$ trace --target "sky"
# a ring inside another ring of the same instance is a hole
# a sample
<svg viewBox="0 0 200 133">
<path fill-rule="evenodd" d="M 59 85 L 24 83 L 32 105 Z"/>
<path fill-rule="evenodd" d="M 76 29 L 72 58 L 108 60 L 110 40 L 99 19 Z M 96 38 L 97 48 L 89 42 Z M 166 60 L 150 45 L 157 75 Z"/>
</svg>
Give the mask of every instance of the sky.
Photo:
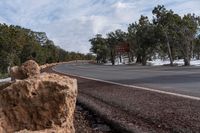
<svg viewBox="0 0 200 133">
<path fill-rule="evenodd" d="M 68 51 L 72 51 L 84 53 L 88 53 L 90 48 L 90 44 L 88 40 L 96 34 L 103 34 L 104 36 L 109 32 L 119 29 L 126 31 L 129 24 L 134 22 L 138 20 L 141 15 L 145 15 L 152 19 L 152 9 L 159 4 L 164 5 L 168 9 L 172 9 L 176 13 L 183 15 L 189 13 L 194 13 L 200 17 L 200 0 L 0 0 L 0 23 L 4 23 L 8 24 L 17 25 L 37 31 L 42 32 L 46 32 L 49 39 L 54 41 L 55 44 Z"/>
</svg>

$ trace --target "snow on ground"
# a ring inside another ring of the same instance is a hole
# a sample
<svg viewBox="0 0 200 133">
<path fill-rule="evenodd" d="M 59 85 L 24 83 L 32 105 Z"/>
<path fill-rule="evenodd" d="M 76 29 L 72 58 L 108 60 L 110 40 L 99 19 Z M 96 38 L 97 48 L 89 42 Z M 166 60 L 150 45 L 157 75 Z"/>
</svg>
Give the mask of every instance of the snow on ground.
<svg viewBox="0 0 200 133">
<path fill-rule="evenodd" d="M 148 64 L 152 66 L 158 66 L 170 64 L 170 60 L 166 60 L 156 59 L 152 61 L 147 61 L 147 65 Z M 181 66 L 185 64 L 184 63 L 183 59 L 179 60 L 176 60 L 172 63 L 177 64 L 179 65 L 177 66 Z"/>
<path fill-rule="evenodd" d="M 191 63 L 191 65 L 198 66 L 200 66 L 200 60 L 192 60 Z"/>
<path fill-rule="evenodd" d="M 11 81 L 11 78 L 9 77 L 10 78 L 0 79 L 0 84 L 2 82 L 6 82 Z"/>
<path fill-rule="evenodd" d="M 160 66 L 170 64 L 170 60 L 166 60 L 156 59 L 152 61 L 147 61 L 147 65 L 156 66 Z M 200 66 L 200 60 L 192 59 L 190 63 L 192 67 L 193 66 Z M 182 59 L 178 60 L 174 60 L 174 62 L 173 63 L 178 65 L 179 66 L 183 66 L 184 64 L 184 60 Z M 124 61 L 123 59 L 123 63 L 120 63 L 119 60 L 116 60 L 115 65 L 119 65 L 130 64 L 134 64 L 135 62 L 128 63 L 128 61 Z M 106 63 L 103 65 L 112 65 L 112 63 L 110 62 Z"/>
<path fill-rule="evenodd" d="M 148 61 L 148 65 L 149 64 L 153 66 L 158 66 L 163 65 L 170 64 L 170 62 L 171 61 L 167 60 L 156 59 L 152 61 Z M 192 67 L 193 66 L 200 66 L 200 60 L 198 60 L 192 59 L 190 63 Z M 184 60 L 182 59 L 178 60 L 174 60 L 174 64 L 177 64 L 179 66 L 183 66 L 184 64 Z"/>
</svg>

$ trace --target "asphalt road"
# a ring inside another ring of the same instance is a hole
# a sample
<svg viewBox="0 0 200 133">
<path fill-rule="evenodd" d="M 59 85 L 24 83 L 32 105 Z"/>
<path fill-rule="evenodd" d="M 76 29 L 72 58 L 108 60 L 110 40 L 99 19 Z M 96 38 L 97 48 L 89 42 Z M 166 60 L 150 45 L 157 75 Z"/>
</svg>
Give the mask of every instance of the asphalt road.
<svg viewBox="0 0 200 133">
<path fill-rule="evenodd" d="M 62 73 L 82 76 L 99 79 L 119 83 L 131 85 L 135 85 L 149 88 L 154 89 L 181 94 L 198 97 L 200 97 L 200 67 L 181 67 L 155 66 L 157 67 L 149 66 L 138 66 L 130 65 L 112 66 L 108 66 L 89 64 L 85 64 L 75 63 L 73 64 L 65 64 L 59 65 L 54 67 L 55 70 Z"/>
</svg>

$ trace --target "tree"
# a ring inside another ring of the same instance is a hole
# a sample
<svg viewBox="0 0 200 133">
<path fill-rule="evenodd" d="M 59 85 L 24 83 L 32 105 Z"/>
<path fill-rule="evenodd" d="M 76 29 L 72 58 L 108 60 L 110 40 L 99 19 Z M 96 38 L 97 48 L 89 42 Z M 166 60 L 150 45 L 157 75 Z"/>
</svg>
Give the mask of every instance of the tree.
<svg viewBox="0 0 200 133">
<path fill-rule="evenodd" d="M 137 44 L 138 45 L 137 48 L 137 55 L 140 55 L 141 59 L 141 61 L 142 65 L 146 65 L 147 60 L 151 58 L 154 53 L 154 51 L 156 47 L 155 30 L 154 25 L 150 23 L 150 20 L 149 22 L 148 17 L 142 16 L 141 17 L 139 20 L 139 21 L 136 34 Z"/>
<path fill-rule="evenodd" d="M 95 37 L 89 40 L 92 46 L 90 50 L 92 52 L 96 54 L 97 56 L 96 58 L 97 62 L 98 63 L 106 63 L 107 58 L 108 54 L 108 48 L 107 44 L 106 39 L 103 38 L 101 34 L 97 34 Z"/>
<path fill-rule="evenodd" d="M 53 43 L 51 40 L 49 40 L 42 46 L 43 48 L 43 53 L 44 51 L 46 58 L 45 56 L 46 60 L 47 63 L 58 62 L 59 58 L 58 60 L 59 56 L 59 52 L 57 48 Z"/>
<path fill-rule="evenodd" d="M 163 6 L 159 5 L 158 6 L 154 8 L 152 12 L 155 16 L 153 20 L 153 22 L 157 27 L 157 28 L 160 33 L 159 41 L 166 46 L 168 53 L 168 54 L 170 61 L 170 65 L 173 65 L 173 62 L 176 56 L 176 52 L 177 46 L 176 47 L 177 41 L 176 42 L 177 32 L 179 24 L 181 17 L 177 14 L 173 14 L 175 13 L 171 10 L 166 10 L 166 8 L 162 5 Z M 164 46 L 163 48 L 165 48 Z"/>
<path fill-rule="evenodd" d="M 141 63 L 141 57 L 137 51 L 139 45 L 138 45 L 136 33 L 137 33 L 137 26 L 138 26 L 136 22 L 135 23 L 129 24 L 128 28 L 127 39 L 129 46 L 129 54 L 130 52 L 129 58 L 129 62 L 134 61 L 134 56 L 138 57 L 137 58 L 136 62 L 139 63 Z"/>
<path fill-rule="evenodd" d="M 196 54 L 199 59 L 200 57 L 199 46 L 199 40 L 196 36 L 198 32 L 198 28 L 200 27 L 200 18 L 194 15 L 188 14 L 183 17 L 175 13 L 171 10 L 167 10 L 163 5 L 159 5 L 154 8 L 152 12 L 154 16 L 153 17 L 153 23 L 149 21 L 148 17 L 141 16 L 138 23 L 129 24 L 128 29 L 128 33 L 124 32 L 119 29 L 114 31 L 107 34 L 107 38 L 104 38 L 103 45 L 98 46 L 97 44 L 102 44 L 100 43 L 95 44 L 97 37 L 89 41 L 95 43 L 92 46 L 91 51 L 97 54 L 98 61 L 103 58 L 103 50 L 105 45 L 107 50 L 105 53 L 109 52 L 109 55 L 105 54 L 106 60 L 109 56 L 113 66 L 115 63 L 116 55 L 119 55 L 115 48 L 121 44 L 125 43 L 129 45 L 129 51 L 128 55 L 129 57 L 129 61 L 133 61 L 136 56 L 136 62 L 146 65 L 148 59 L 159 56 L 163 58 L 167 58 L 167 55 L 170 60 L 170 65 L 173 66 L 173 61 L 176 59 L 184 59 L 184 64 L 189 66 L 192 55 Z M 103 36 L 101 34 L 100 38 Z"/>
<path fill-rule="evenodd" d="M 194 15 L 188 14 L 186 16 L 185 14 L 181 21 L 179 27 L 179 33 L 178 31 L 179 39 L 180 49 L 183 57 L 184 59 L 184 65 L 186 66 L 190 65 L 190 61 L 192 56 L 193 46 L 195 39 L 196 34 L 198 29 L 199 22 L 198 17 L 197 17 L 193 14 Z"/>
<path fill-rule="evenodd" d="M 61 61 L 66 61 L 78 58 L 81 59 L 86 59 L 88 56 L 78 53 L 70 53 L 56 46 L 53 41 L 49 40 L 46 35 L 46 33 L 40 32 L 35 32 L 29 29 L 21 28 L 23 27 L 11 25 L 9 26 L 5 24 L 0 24 L 0 73 L 6 73 L 7 71 L 7 67 L 10 66 L 19 65 L 28 59 L 33 59 L 39 63 L 39 64 L 50 63 Z"/>
<path fill-rule="evenodd" d="M 200 57 L 200 36 L 199 34 L 195 40 L 194 45 L 194 54 L 199 61 Z"/>
<path fill-rule="evenodd" d="M 126 33 L 119 29 L 118 29 L 113 32 L 108 33 L 107 36 L 107 41 L 109 48 L 110 52 L 110 56 L 112 65 L 116 64 L 115 63 L 116 53 L 116 46 L 120 44 L 119 43 L 123 42 L 127 42 L 127 33 Z"/>
</svg>

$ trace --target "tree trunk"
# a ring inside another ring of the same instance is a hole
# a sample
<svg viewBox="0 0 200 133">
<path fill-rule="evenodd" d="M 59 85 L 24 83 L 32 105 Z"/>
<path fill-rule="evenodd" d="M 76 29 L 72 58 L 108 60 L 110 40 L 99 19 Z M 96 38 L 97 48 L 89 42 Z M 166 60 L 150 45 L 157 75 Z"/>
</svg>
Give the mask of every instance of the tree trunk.
<svg viewBox="0 0 200 133">
<path fill-rule="evenodd" d="M 129 51 L 128 54 L 129 64 L 131 62 L 131 58 L 130 53 Z"/>
<path fill-rule="evenodd" d="M 190 66 L 190 58 L 186 57 L 184 60 L 184 65 L 186 66 Z"/>
<path fill-rule="evenodd" d="M 143 66 L 146 66 L 147 60 L 147 58 L 146 57 L 142 57 L 142 61 L 141 61 Z"/>
<path fill-rule="evenodd" d="M 141 55 L 139 54 L 138 53 L 136 63 L 142 63 Z"/>
<path fill-rule="evenodd" d="M 134 60 L 134 55 L 132 53 L 131 58 L 132 63 Z"/>
<path fill-rule="evenodd" d="M 168 52 L 170 60 L 170 66 L 173 66 L 173 59 L 171 50 L 168 37 L 166 33 L 165 33 L 167 41 Z"/>
<path fill-rule="evenodd" d="M 111 57 L 111 61 L 112 65 L 115 65 L 115 61 L 114 61 L 113 57 Z"/>
<path fill-rule="evenodd" d="M 198 52 L 197 56 L 197 60 L 199 60 L 200 58 L 200 52 Z"/>
<path fill-rule="evenodd" d="M 111 61 L 112 65 L 115 65 L 115 57 L 113 52 L 111 50 Z"/>
<path fill-rule="evenodd" d="M 191 46 L 190 48 L 190 43 L 187 43 L 186 48 L 185 54 L 186 52 L 184 59 L 184 65 L 186 66 L 190 66 L 191 54 L 191 48 L 190 50 Z"/>
<path fill-rule="evenodd" d="M 120 57 L 120 63 L 122 63 L 122 58 L 120 53 L 119 59 Z"/>
</svg>

